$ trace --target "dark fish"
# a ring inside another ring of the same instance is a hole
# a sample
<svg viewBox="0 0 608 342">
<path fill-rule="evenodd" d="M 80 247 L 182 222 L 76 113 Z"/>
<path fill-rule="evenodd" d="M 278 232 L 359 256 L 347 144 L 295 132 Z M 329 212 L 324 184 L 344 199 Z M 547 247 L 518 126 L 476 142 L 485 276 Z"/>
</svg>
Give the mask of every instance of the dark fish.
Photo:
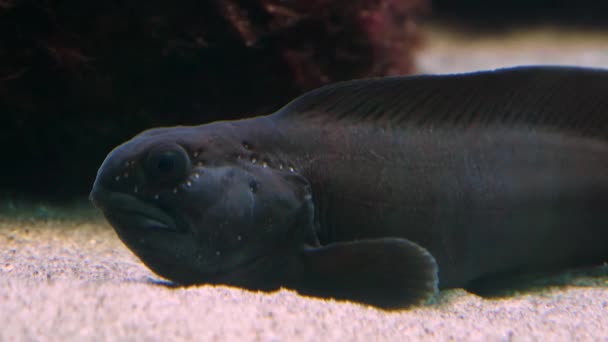
<svg viewBox="0 0 608 342">
<path fill-rule="evenodd" d="M 172 127 L 147 130 L 110 152 L 99 171 L 90 196 L 126 244 L 153 271 L 179 284 L 225 284 L 266 291 L 286 287 L 309 295 L 358 301 L 386 308 L 400 308 L 427 301 L 439 288 L 466 287 L 488 277 L 544 271 L 600 263 L 608 259 L 608 70 L 567 67 L 523 67 L 456 75 L 398 77 L 349 81 L 328 86 L 306 93 L 273 114 L 244 120 L 219 122 L 193 127 Z"/>
</svg>

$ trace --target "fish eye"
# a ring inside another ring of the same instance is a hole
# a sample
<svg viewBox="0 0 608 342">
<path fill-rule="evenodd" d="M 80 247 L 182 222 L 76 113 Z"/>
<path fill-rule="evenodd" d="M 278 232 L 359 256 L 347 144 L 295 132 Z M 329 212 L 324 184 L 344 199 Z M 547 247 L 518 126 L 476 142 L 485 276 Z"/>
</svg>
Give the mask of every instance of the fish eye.
<svg viewBox="0 0 608 342">
<path fill-rule="evenodd" d="M 186 177 L 190 168 L 190 160 L 185 150 L 180 145 L 165 145 L 156 147 L 150 150 L 145 162 L 145 172 L 148 180 L 153 182 L 164 183 L 176 182 Z"/>
</svg>

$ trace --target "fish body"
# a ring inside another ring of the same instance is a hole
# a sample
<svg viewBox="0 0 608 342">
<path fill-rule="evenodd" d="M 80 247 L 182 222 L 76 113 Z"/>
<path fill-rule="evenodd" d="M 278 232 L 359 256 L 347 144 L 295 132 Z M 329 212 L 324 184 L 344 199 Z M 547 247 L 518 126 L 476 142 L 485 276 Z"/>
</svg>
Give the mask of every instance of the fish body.
<svg viewBox="0 0 608 342">
<path fill-rule="evenodd" d="M 608 70 L 564 67 L 526 67 L 457 75 L 396 77 L 343 82 L 306 93 L 271 115 L 190 127 L 163 128 L 146 131 L 115 149 L 101 166 L 91 196 L 124 241 L 154 272 L 182 284 L 217 283 L 267 290 L 288 287 L 310 295 L 356 300 L 386 308 L 399 308 L 426 301 L 439 288 L 466 287 L 479 280 L 499 275 L 526 273 L 597 264 L 608 260 L 608 129 Z"/>
</svg>

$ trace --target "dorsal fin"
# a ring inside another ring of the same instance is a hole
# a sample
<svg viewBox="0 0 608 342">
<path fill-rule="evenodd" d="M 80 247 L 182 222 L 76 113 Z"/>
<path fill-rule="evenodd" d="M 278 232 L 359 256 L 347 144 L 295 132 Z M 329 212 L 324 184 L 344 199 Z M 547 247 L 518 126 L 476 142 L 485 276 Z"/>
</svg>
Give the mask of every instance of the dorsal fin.
<svg viewBox="0 0 608 342">
<path fill-rule="evenodd" d="M 339 120 L 362 121 L 398 126 L 459 126 L 463 127 L 499 124 L 563 129 L 590 136 L 608 137 L 608 70 L 559 66 L 529 66 L 464 74 L 404 76 L 357 80 L 337 83 L 311 91 L 297 98 L 278 111 L 275 116 L 282 119 L 302 118 L 306 117 L 321 120 Z"/>
</svg>

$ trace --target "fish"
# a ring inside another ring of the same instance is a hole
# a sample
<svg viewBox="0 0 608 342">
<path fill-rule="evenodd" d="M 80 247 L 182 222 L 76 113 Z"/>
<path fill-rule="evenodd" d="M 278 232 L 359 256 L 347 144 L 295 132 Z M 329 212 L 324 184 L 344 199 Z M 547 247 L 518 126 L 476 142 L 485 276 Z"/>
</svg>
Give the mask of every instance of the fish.
<svg viewBox="0 0 608 342">
<path fill-rule="evenodd" d="M 540 66 L 515 67 L 458 74 L 395 76 L 339 82 L 307 92 L 271 114 L 192 126 L 163 127 L 146 130 L 112 150 L 99 168 L 90 196 L 125 245 L 153 272 L 181 286 L 217 284 L 262 291 L 286 288 L 307 296 L 358 302 L 388 310 L 407 308 L 431 302 L 442 288 L 471 288 L 484 279 L 601 264 L 608 258 L 608 70 L 569 66 Z"/>
</svg>

